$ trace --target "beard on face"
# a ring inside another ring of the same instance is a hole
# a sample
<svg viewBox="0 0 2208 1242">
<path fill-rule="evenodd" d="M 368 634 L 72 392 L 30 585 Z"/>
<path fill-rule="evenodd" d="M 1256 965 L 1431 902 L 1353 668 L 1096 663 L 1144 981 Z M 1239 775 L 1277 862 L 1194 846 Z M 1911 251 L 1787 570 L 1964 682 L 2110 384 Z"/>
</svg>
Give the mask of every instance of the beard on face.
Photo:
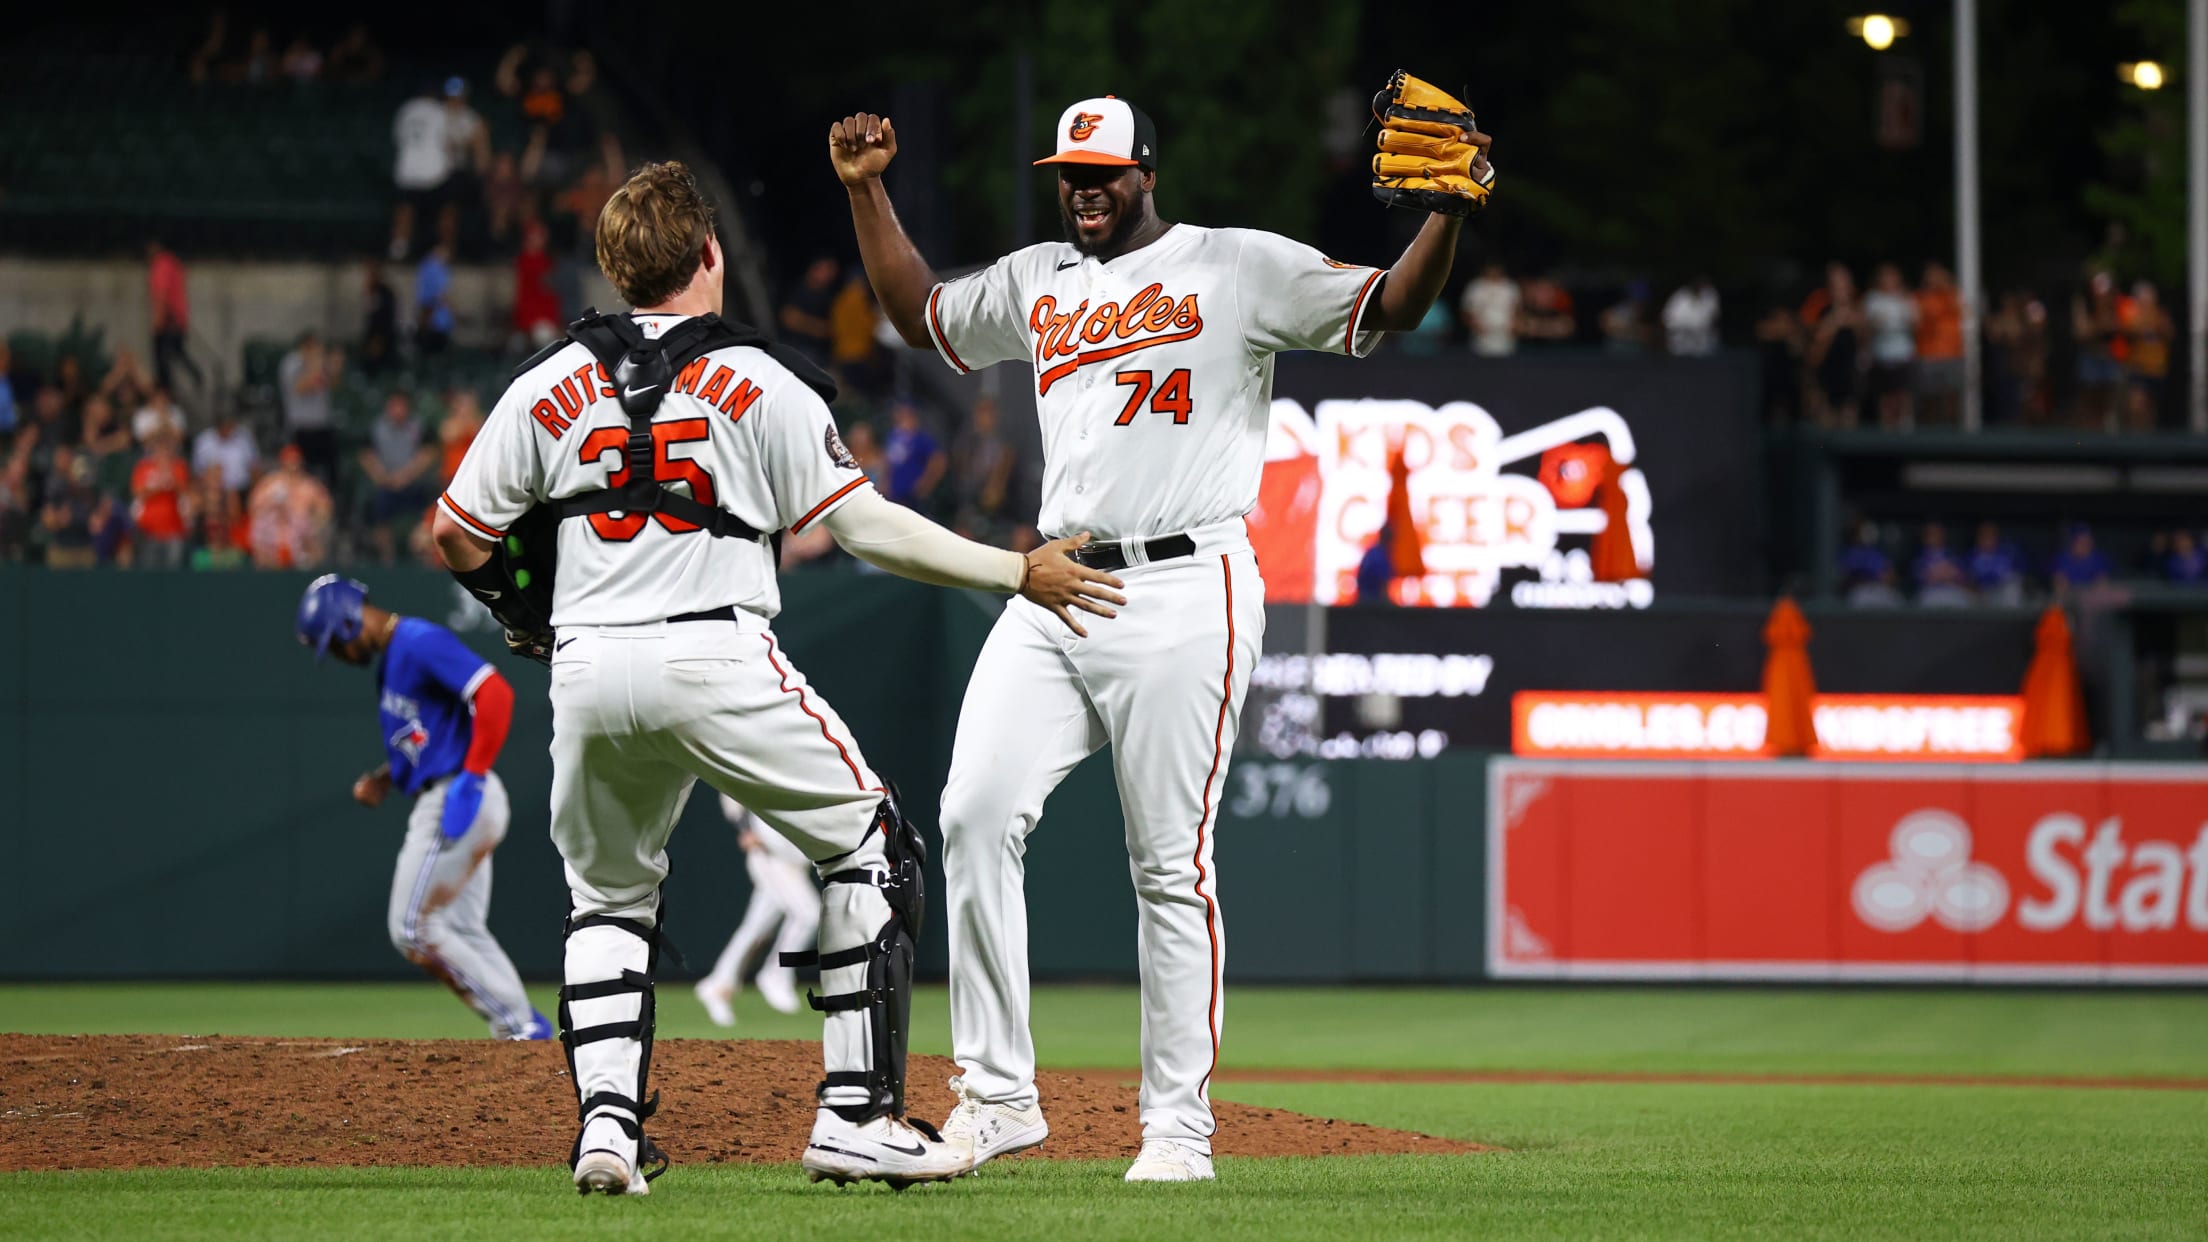
<svg viewBox="0 0 2208 1242">
<path fill-rule="evenodd" d="M 1112 229 L 1102 240 L 1092 243 L 1084 239 L 1071 207 L 1064 197 L 1059 199 L 1062 225 L 1066 240 L 1085 256 L 1114 252 L 1126 244 L 1141 226 L 1142 218 L 1140 212 L 1128 210 L 1126 205 L 1114 200 L 1114 209 L 1118 214 Z"/>
</svg>

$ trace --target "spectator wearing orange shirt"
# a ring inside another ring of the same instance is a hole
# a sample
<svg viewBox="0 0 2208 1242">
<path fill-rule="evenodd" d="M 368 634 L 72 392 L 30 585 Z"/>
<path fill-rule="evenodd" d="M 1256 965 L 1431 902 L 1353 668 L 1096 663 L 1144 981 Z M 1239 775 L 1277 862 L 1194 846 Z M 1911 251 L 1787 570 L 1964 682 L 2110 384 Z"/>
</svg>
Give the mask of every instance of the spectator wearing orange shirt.
<svg viewBox="0 0 2208 1242">
<path fill-rule="evenodd" d="M 189 467 L 178 450 L 179 438 L 173 430 L 161 429 L 148 438 L 146 453 L 136 465 L 131 475 L 132 519 L 135 529 L 135 563 L 146 568 L 175 569 L 183 566 L 190 527 L 188 512 L 191 482 Z"/>
<path fill-rule="evenodd" d="M 878 313 L 868 284 L 859 271 L 854 270 L 832 303 L 829 314 L 831 355 L 837 377 L 844 383 L 868 392 L 877 391 L 881 385 L 880 350 L 876 340 Z"/>
<path fill-rule="evenodd" d="M 1950 271 L 1937 262 L 1926 264 L 1917 298 L 1916 345 L 1921 416 L 1927 424 L 1960 425 L 1964 383 L 1964 348 L 1960 294 Z"/>
<path fill-rule="evenodd" d="M 441 456 L 440 468 L 442 483 L 449 484 L 455 475 L 461 461 L 483 426 L 484 420 L 477 394 L 470 388 L 456 387 L 446 393 L 446 415 L 438 428 Z"/>
<path fill-rule="evenodd" d="M 2131 296 L 2120 300 L 2117 314 L 2127 348 L 2123 366 L 2128 380 L 2124 408 L 2125 430 L 2140 432 L 2154 430 L 2169 371 L 2174 324 L 2153 283 L 2143 279 L 2135 283 Z"/>
<path fill-rule="evenodd" d="M 195 385 L 204 385 L 203 373 L 188 355 L 185 344 L 189 328 L 190 313 L 185 271 L 180 259 L 157 240 L 149 240 L 146 249 L 148 264 L 148 284 L 156 378 L 161 385 L 174 387 L 172 368 L 179 367 L 189 372 Z"/>
<path fill-rule="evenodd" d="M 439 460 L 438 466 L 440 483 L 448 486 L 480 430 L 484 421 L 478 397 L 472 389 L 456 387 L 447 391 L 444 398 L 447 413 L 437 428 Z M 420 520 L 406 533 L 407 549 L 417 562 L 428 568 L 443 569 L 443 562 L 432 537 L 435 505 L 423 507 Z"/>
</svg>

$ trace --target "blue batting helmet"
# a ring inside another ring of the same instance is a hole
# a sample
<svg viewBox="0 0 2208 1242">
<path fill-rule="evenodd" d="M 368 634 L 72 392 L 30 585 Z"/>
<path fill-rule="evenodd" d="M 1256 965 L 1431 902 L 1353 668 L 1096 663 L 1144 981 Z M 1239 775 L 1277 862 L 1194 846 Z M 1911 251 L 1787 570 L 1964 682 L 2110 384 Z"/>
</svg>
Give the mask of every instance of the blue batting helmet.
<svg viewBox="0 0 2208 1242">
<path fill-rule="evenodd" d="M 361 582 L 332 573 L 317 578 L 307 588 L 300 601 L 296 624 L 299 642 L 315 649 L 317 660 L 323 659 L 333 642 L 346 642 L 361 635 L 363 624 L 363 611 L 368 595 L 367 587 Z"/>
</svg>

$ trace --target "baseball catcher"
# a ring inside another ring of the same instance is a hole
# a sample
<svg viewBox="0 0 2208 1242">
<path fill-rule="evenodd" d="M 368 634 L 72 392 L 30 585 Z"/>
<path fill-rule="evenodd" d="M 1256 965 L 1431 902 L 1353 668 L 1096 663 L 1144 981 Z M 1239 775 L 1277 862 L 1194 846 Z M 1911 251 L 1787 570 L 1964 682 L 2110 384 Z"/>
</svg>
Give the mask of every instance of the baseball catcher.
<svg viewBox="0 0 2208 1242">
<path fill-rule="evenodd" d="M 1387 205 L 1412 207 L 1431 213 L 1464 218 L 1485 206 L 1496 177 L 1485 155 L 1492 139 L 1477 130 L 1472 111 L 1452 96 L 1399 69 L 1374 99 L 1373 112 L 1381 127 L 1373 166 L 1375 197 Z"/>
</svg>

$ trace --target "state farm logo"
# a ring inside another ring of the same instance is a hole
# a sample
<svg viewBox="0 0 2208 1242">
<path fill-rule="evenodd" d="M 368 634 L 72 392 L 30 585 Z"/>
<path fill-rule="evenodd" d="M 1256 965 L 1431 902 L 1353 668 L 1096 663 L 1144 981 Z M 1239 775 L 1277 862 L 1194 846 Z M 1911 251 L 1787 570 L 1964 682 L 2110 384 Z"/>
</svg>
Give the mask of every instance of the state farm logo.
<svg viewBox="0 0 2208 1242">
<path fill-rule="evenodd" d="M 1972 838 L 1967 825 L 1950 813 L 1929 809 L 1912 812 L 1896 824 L 1890 839 L 1891 860 L 1873 865 L 1858 877 L 1852 889 L 1853 908 L 1865 924 L 1877 930 L 1896 933 L 1912 930 L 1929 917 L 1954 932 L 1981 932 L 1997 923 L 2009 907 L 2009 886 L 1999 871 L 1987 864 L 1970 861 Z"/>
</svg>

